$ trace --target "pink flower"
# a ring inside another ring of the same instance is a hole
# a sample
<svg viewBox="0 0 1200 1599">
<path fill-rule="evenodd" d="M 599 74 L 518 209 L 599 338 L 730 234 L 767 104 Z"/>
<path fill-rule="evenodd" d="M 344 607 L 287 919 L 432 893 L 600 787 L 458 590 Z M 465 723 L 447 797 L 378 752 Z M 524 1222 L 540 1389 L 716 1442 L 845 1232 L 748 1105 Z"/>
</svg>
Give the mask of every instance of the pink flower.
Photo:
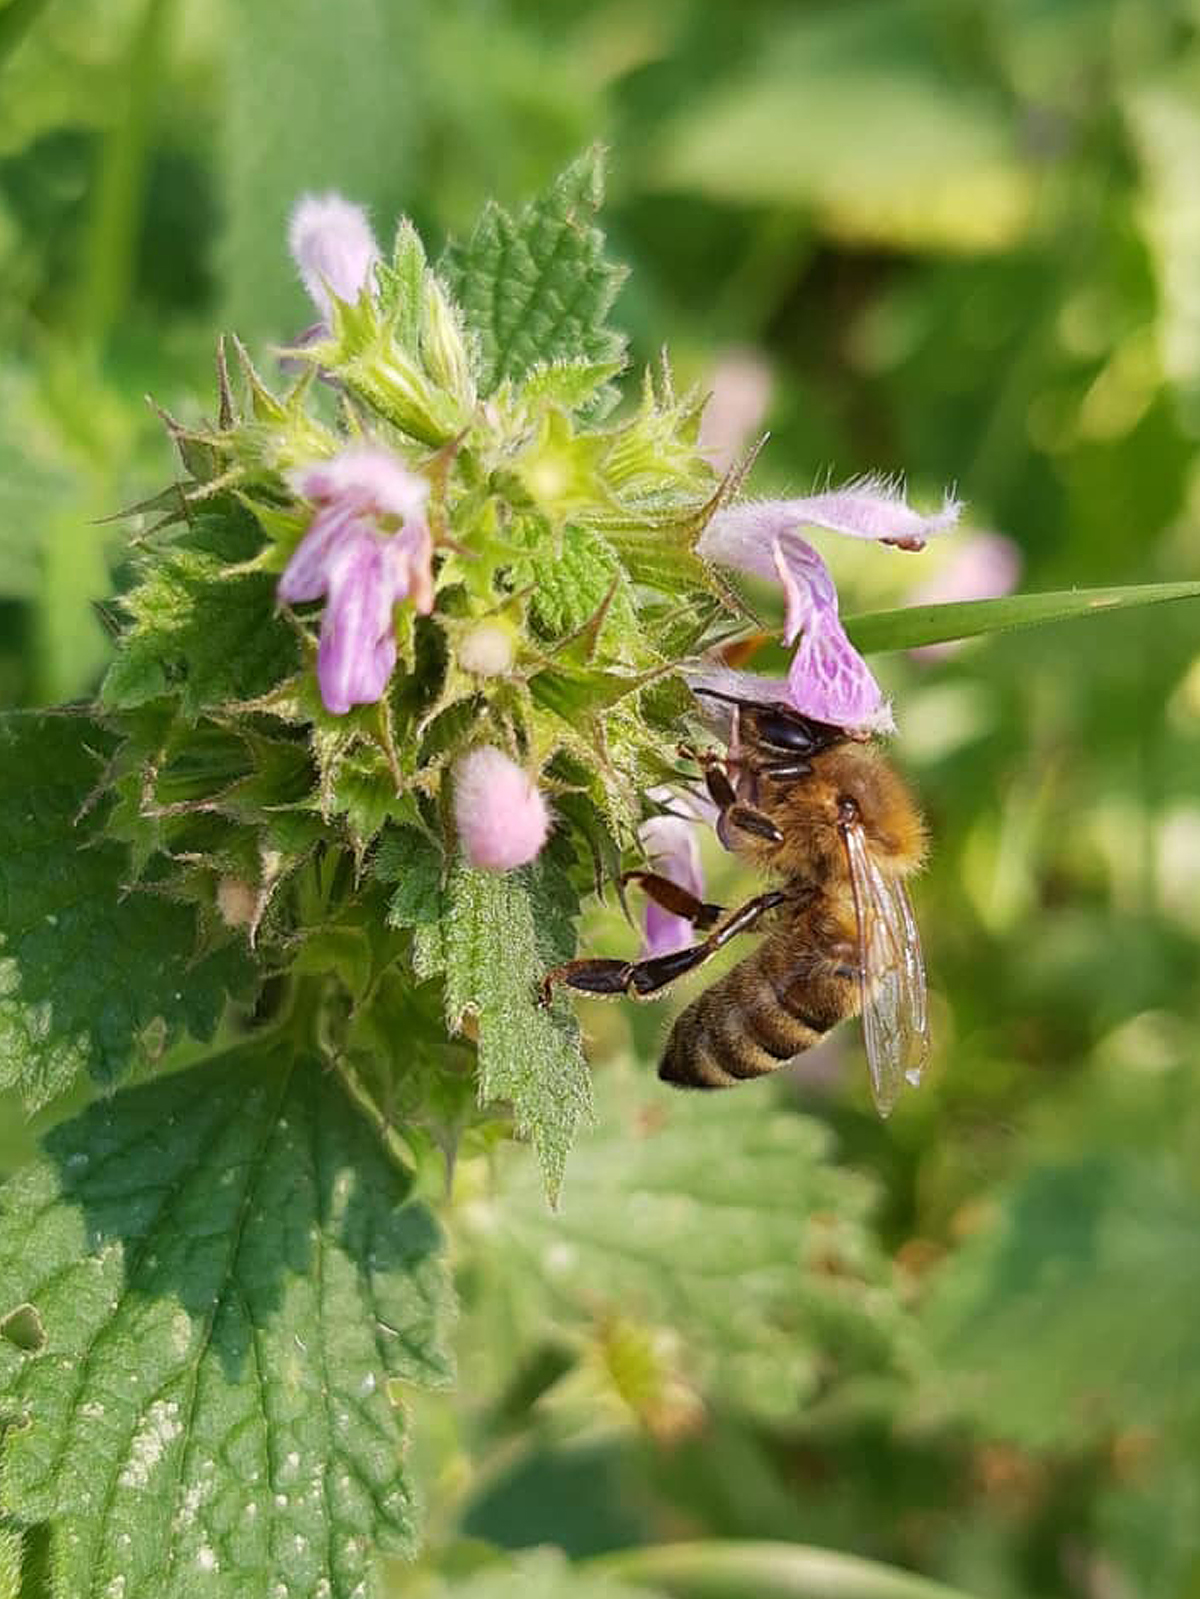
<svg viewBox="0 0 1200 1599">
<path fill-rule="evenodd" d="M 1012 592 L 1020 578 L 1022 557 L 1019 547 L 1011 540 L 1000 534 L 982 531 L 966 540 L 949 563 L 911 591 L 907 602 L 915 607 L 1001 597 Z M 915 658 L 930 662 L 953 652 L 960 646 L 951 642 L 916 648 L 909 653 Z"/>
<path fill-rule="evenodd" d="M 397 652 L 392 619 L 393 605 L 409 597 L 418 611 L 428 613 L 433 605 L 432 542 L 425 517 L 428 483 L 383 448 L 352 444 L 331 458 L 293 472 L 290 486 L 316 506 L 316 514 L 280 577 L 277 592 L 281 601 L 292 605 L 325 597 L 317 669 L 323 703 L 333 715 L 344 715 L 353 705 L 374 703 L 383 696 L 395 665 Z"/>
<path fill-rule="evenodd" d="M 533 860 L 544 846 L 552 821 L 544 798 L 529 774 L 500 749 L 486 745 L 472 749 L 457 762 L 454 774 L 454 814 L 460 841 L 470 866 L 498 872 L 507 871 Z"/>
<path fill-rule="evenodd" d="M 693 799 L 666 786 L 649 790 L 647 798 L 670 807 L 672 811 L 648 818 L 639 828 L 639 837 L 652 869 L 702 900 L 704 892 L 704 880 L 697 837 L 697 825 L 701 821 L 700 806 Z M 644 958 L 670 953 L 688 946 L 694 941 L 694 929 L 690 922 L 649 900 L 645 912 Z"/>
<path fill-rule="evenodd" d="M 724 672 L 725 691 L 751 698 L 782 698 L 805 716 L 853 730 L 885 732 L 895 729 L 891 711 L 872 673 L 851 643 L 841 623 L 835 584 L 820 555 L 796 530 L 807 525 L 912 550 L 921 549 L 928 537 L 955 524 L 962 507 L 948 495 L 940 512 L 926 517 L 909 507 L 897 483 L 875 477 L 854 481 L 841 489 L 792 500 L 746 502 L 717 512 L 696 546 L 701 557 L 779 582 L 786 603 L 785 642 L 800 640 L 791 664 L 785 691 L 764 695 L 762 678 Z"/>
<path fill-rule="evenodd" d="M 344 302 L 355 303 L 370 281 L 381 256 L 365 211 L 336 193 L 303 196 L 293 210 L 289 224 L 289 246 L 305 288 L 326 322 L 332 314 L 331 294 Z"/>
</svg>

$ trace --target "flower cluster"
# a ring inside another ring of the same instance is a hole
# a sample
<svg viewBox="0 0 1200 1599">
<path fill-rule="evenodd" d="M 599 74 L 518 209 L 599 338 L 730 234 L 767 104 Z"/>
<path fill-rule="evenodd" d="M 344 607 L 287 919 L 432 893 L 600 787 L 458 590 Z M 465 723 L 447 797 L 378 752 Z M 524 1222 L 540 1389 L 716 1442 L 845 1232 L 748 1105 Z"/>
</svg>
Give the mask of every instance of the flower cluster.
<svg viewBox="0 0 1200 1599">
<path fill-rule="evenodd" d="M 315 512 L 278 583 L 279 600 L 291 605 L 324 600 L 317 671 L 324 706 L 335 716 L 383 698 L 397 663 L 393 608 L 404 600 L 426 615 L 434 603 L 434 546 L 426 516 L 430 483 L 381 445 L 359 443 L 290 473 L 290 485 Z M 690 682 L 750 698 L 777 699 L 821 721 L 876 734 L 893 730 L 892 712 L 871 672 L 848 638 L 840 621 L 836 587 L 827 566 L 799 529 L 814 528 L 914 551 L 956 523 L 961 507 L 951 496 L 936 513 L 924 515 L 909 506 L 898 483 L 869 477 L 834 490 L 795 499 L 741 502 L 716 512 L 700 537 L 696 551 L 704 560 L 778 582 L 785 602 L 784 640 L 796 646 L 787 680 L 773 680 L 710 663 L 697 664 Z M 503 872 L 534 858 L 550 830 L 549 812 L 533 778 L 499 749 L 486 744 L 470 751 L 456 766 L 454 812 L 463 852 L 474 865 Z M 371 295 L 380 254 L 365 213 L 335 194 L 302 199 L 291 220 L 290 241 L 297 269 L 326 326 L 340 303 Z M 661 872 L 697 893 L 701 884 L 694 812 L 654 817 L 641 828 L 642 847 Z M 465 669 L 481 677 L 505 672 L 512 662 L 511 641 L 501 626 L 484 621 L 465 635 L 461 655 Z M 647 920 L 647 947 L 657 952 L 687 942 L 691 931 L 681 919 L 652 905 Z M 752 416 L 725 426 L 754 426 L 766 397 L 766 377 L 755 367 Z M 711 421 L 704 441 L 710 452 L 722 448 Z"/>
</svg>

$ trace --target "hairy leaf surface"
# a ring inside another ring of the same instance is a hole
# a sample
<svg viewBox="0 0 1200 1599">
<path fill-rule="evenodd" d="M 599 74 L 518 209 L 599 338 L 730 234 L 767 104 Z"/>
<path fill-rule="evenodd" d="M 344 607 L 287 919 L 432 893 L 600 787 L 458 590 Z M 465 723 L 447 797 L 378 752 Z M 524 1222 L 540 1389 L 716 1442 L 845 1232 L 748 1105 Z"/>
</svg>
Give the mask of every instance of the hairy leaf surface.
<svg viewBox="0 0 1200 1599">
<path fill-rule="evenodd" d="M 133 621 L 105 678 L 101 697 L 111 709 L 127 709 L 164 695 L 178 699 L 186 715 L 193 718 L 208 707 L 265 693 L 295 669 L 298 653 L 296 637 L 275 612 L 275 577 L 259 571 L 232 575 L 228 568 L 256 554 L 261 539 L 249 513 L 231 510 L 224 515 L 199 518 L 186 541 L 145 566 L 140 584 L 126 602 Z"/>
<path fill-rule="evenodd" d="M 16 714 L 0 719 L 0 1086 L 17 1086 L 31 1106 L 41 1105 L 63 1090 L 82 1071 L 107 1084 L 121 1078 L 137 1055 L 152 1056 L 185 1030 L 202 1039 L 212 1035 L 229 991 L 246 988 L 249 972 L 240 949 L 231 945 L 197 960 L 193 910 L 139 889 L 122 897 L 128 866 L 125 850 L 99 838 L 94 816 L 76 820 L 100 778 L 107 737 L 85 717 Z"/>
<path fill-rule="evenodd" d="M 121 1093 L 55 1130 L 45 1141 L 45 1156 L 0 1189 L 0 1317 L 23 1305 L 41 1335 L 25 1349 L 0 1340 L 0 1410 L 26 1422 L 8 1438 L 4 1459 L 5 1498 L 14 1515 L 53 1522 L 56 1591 L 80 1599 L 272 1599 L 280 1592 L 358 1599 L 367 1589 L 376 1546 L 406 1554 L 414 1539 L 413 1492 L 401 1462 L 404 1428 L 392 1381 L 440 1383 L 449 1375 L 444 1345 L 448 1300 L 437 1227 L 325 1067 L 278 1044 L 240 1049 L 185 1073 Z"/>
<path fill-rule="evenodd" d="M 518 1133 L 533 1138 L 547 1190 L 555 1198 L 577 1125 L 591 1113 L 590 1079 L 580 1046 L 579 1028 L 566 1002 L 560 997 L 549 1011 L 536 1003 L 537 987 L 547 967 L 570 956 L 574 947 L 572 920 L 578 909 L 574 893 L 552 846 L 537 862 L 517 872 L 496 874 L 459 865 L 452 874 L 441 919 L 434 927 L 421 930 L 417 954 L 422 975 L 444 972 L 446 1019 L 451 1031 L 460 1031 L 467 1014 L 477 1018 L 481 1102 L 502 1098 L 511 1102 Z"/>
<path fill-rule="evenodd" d="M 605 259 L 603 237 L 592 221 L 602 199 L 603 173 L 600 152 L 595 149 L 570 166 L 541 197 L 528 204 L 515 218 L 494 203 L 487 206 L 469 241 L 449 248 L 441 267 L 480 344 L 480 391 L 487 395 L 505 378 L 519 379 L 540 363 L 562 362 L 622 363 L 625 340 L 607 325 L 607 317 L 626 272 Z"/>
</svg>

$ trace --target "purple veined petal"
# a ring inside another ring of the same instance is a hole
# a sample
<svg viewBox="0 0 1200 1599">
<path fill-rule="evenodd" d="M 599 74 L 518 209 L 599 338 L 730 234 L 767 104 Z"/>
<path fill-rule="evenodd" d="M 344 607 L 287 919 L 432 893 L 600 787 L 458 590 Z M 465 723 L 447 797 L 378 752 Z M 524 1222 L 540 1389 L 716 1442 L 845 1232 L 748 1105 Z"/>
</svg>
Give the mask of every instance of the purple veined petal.
<svg viewBox="0 0 1200 1599">
<path fill-rule="evenodd" d="M 318 503 L 338 501 L 364 511 L 370 511 L 404 520 L 423 518 L 429 492 L 429 481 L 417 473 L 412 472 L 390 451 L 373 445 L 349 445 L 330 458 L 303 466 L 289 474 L 290 485 L 302 496 Z"/>
<path fill-rule="evenodd" d="M 354 705 L 378 702 L 384 692 L 395 663 L 396 653 L 392 627 L 393 583 L 380 541 L 370 533 L 359 531 L 344 541 L 328 569 L 328 595 L 323 616 L 317 665 L 318 679 L 324 704 L 332 714 L 343 715 Z"/>
<path fill-rule="evenodd" d="M 283 603 L 296 604 L 316 599 L 325 593 L 328 585 L 328 569 L 340 543 L 345 537 L 356 538 L 355 511 L 335 505 L 318 512 L 290 558 L 279 580 L 277 588 L 278 597 Z"/>
<path fill-rule="evenodd" d="M 847 728 L 889 732 L 894 726 L 890 710 L 869 668 L 848 639 L 840 621 L 836 586 L 823 560 L 809 544 L 794 533 L 779 537 L 773 543 L 773 563 L 785 594 L 786 610 L 785 643 L 800 641 L 787 676 L 792 707 L 818 720 Z"/>
<path fill-rule="evenodd" d="M 354 303 L 366 287 L 381 256 L 365 210 L 335 193 L 302 196 L 290 216 L 288 235 L 290 250 L 308 294 L 326 320 L 332 315 L 331 292 L 343 301 Z"/>
<path fill-rule="evenodd" d="M 788 674 L 789 699 L 793 709 L 816 720 L 847 729 L 885 733 L 896 730 L 891 710 L 869 668 L 850 642 L 835 612 L 814 612 L 798 644 Z"/>
<path fill-rule="evenodd" d="M 786 611 L 784 640 L 791 644 L 812 618 L 827 614 L 838 615 L 838 601 L 836 587 L 826 565 L 815 549 L 795 533 L 780 536 L 773 541 L 771 553 L 774 571 L 784 590 Z"/>
<path fill-rule="evenodd" d="M 914 550 L 922 548 L 929 538 L 954 526 L 961 515 L 962 503 L 947 493 L 940 511 L 925 515 L 908 505 L 900 482 L 876 476 L 852 481 L 841 488 L 799 498 L 740 502 L 715 513 L 698 542 L 697 551 L 704 559 L 768 578 L 774 577 L 772 553 L 775 542 L 805 526 Z"/>
</svg>

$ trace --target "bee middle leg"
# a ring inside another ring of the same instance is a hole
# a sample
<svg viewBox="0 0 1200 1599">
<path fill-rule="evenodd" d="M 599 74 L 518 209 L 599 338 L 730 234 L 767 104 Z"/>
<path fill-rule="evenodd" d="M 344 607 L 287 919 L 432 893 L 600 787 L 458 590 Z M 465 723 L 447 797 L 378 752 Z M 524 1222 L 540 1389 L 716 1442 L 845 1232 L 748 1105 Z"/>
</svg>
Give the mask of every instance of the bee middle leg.
<svg viewBox="0 0 1200 1599">
<path fill-rule="evenodd" d="M 622 885 L 632 883 L 640 887 L 647 897 L 672 914 L 688 920 L 698 931 L 704 932 L 716 926 L 725 914 L 725 908 L 712 902 L 704 902 L 677 883 L 657 873 L 641 870 L 632 870 L 622 875 Z"/>
<path fill-rule="evenodd" d="M 624 962 L 617 959 L 580 959 L 554 968 L 545 975 L 540 986 L 539 1001 L 544 1008 L 550 1004 L 555 986 L 561 982 L 578 991 L 603 996 L 629 995 L 635 998 L 647 998 L 660 992 L 684 975 L 700 966 L 735 936 L 751 929 L 766 912 L 773 909 L 787 897 L 783 891 L 772 890 L 756 896 L 734 912 L 699 944 L 667 954 L 633 962 Z"/>
</svg>

